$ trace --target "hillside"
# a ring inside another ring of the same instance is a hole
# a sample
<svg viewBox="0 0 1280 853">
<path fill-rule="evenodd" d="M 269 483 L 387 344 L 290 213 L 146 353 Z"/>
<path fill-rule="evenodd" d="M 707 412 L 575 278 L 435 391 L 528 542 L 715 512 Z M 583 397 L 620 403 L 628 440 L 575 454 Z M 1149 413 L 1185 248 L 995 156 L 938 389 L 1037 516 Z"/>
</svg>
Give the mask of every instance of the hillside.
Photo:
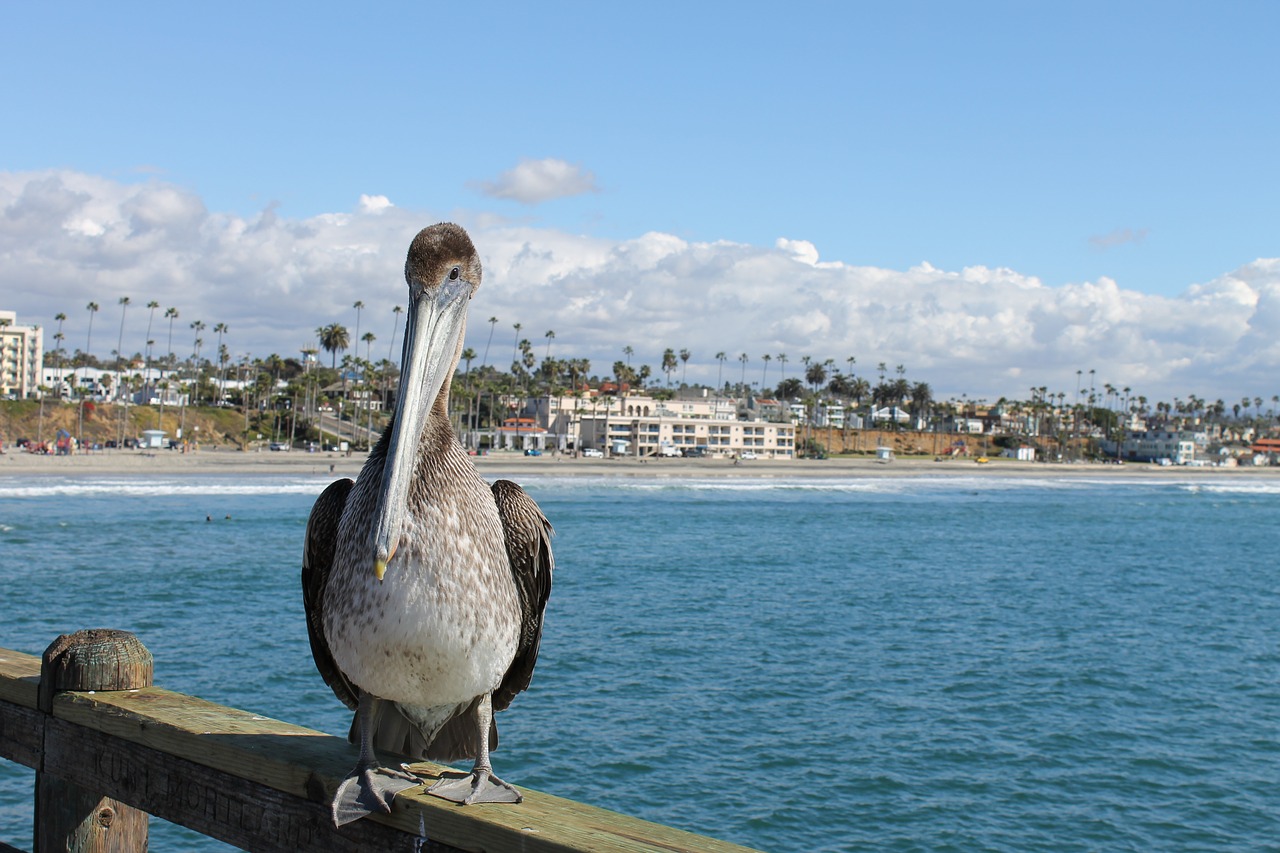
<svg viewBox="0 0 1280 853">
<path fill-rule="evenodd" d="M 157 408 L 138 406 L 121 407 L 111 404 L 86 404 L 83 419 L 83 438 L 85 442 L 105 444 L 120 438 L 139 438 L 143 430 L 160 428 L 167 431 L 166 439 L 176 439 L 180 425 L 185 424 L 184 436 L 205 446 L 241 448 L 244 429 L 244 415 L 237 410 L 206 407 L 185 409 L 185 418 L 180 409 L 166 408 L 161 419 Z M 23 438 L 52 443 L 58 430 L 63 429 L 75 437 L 79 432 L 79 408 L 75 403 L 46 401 L 41 415 L 41 403 L 34 401 L 0 402 L 0 441 L 7 448 Z M 124 424 L 119 423 L 123 408 Z"/>
</svg>

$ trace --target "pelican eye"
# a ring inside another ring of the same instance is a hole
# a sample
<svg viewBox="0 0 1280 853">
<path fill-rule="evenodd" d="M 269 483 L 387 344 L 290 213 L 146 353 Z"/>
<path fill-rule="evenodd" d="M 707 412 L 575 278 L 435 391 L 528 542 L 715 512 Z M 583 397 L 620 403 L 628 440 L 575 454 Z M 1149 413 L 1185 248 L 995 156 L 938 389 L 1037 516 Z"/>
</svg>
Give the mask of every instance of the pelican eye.
<svg viewBox="0 0 1280 853">
<path fill-rule="evenodd" d="M 460 276 L 460 268 L 455 266 L 451 270 L 449 274 L 449 281 L 456 281 Z"/>
</svg>

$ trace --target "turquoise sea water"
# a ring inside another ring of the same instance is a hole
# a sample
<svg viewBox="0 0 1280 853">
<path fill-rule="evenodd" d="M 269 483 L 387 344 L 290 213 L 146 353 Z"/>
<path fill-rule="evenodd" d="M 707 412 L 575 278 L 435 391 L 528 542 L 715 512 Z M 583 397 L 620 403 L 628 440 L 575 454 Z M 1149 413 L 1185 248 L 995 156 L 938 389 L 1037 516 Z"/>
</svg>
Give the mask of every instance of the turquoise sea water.
<svg viewBox="0 0 1280 853">
<path fill-rule="evenodd" d="M 1280 482 L 1249 477 L 1081 480 L 957 478 L 810 480 L 527 477 L 524 482 L 556 526 L 557 573 L 539 665 L 531 689 L 499 717 L 503 741 L 494 758 L 498 773 L 520 784 L 767 850 L 1262 850 L 1280 846 Z M 188 477 L 174 478 L 3 478 L 0 488 L 0 645 L 37 654 L 58 634 L 86 626 L 136 631 L 155 655 L 157 684 L 341 735 L 350 720 L 311 664 L 297 587 L 305 514 L 329 477 Z M 30 848 L 32 773 L 0 761 L 0 840 Z M 153 820 L 153 849 L 224 849 L 182 829 Z"/>
</svg>

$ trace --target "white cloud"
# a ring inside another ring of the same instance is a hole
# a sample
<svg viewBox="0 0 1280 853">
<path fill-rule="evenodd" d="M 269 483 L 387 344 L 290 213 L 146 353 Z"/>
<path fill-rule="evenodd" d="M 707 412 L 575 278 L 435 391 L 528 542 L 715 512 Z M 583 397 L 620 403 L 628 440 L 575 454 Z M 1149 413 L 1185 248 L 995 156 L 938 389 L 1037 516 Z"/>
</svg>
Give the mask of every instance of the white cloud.
<svg viewBox="0 0 1280 853">
<path fill-rule="evenodd" d="M 389 199 L 389 198 L 383 195 L 378 195 L 372 196 L 363 194 L 360 196 L 358 210 L 363 213 L 380 213 L 394 206 Z"/>
<path fill-rule="evenodd" d="M 556 158 L 547 158 L 538 160 L 523 159 L 516 167 L 503 173 L 494 181 L 476 182 L 471 185 L 489 197 L 514 200 L 529 205 L 534 205 L 554 199 L 576 196 L 591 192 L 598 192 L 594 174 L 577 166 Z"/>
<path fill-rule="evenodd" d="M 469 343 L 483 358 L 495 316 L 489 362 L 506 365 L 518 321 L 540 356 L 546 330 L 556 330 L 551 354 L 590 358 L 595 373 L 606 373 L 628 345 L 636 350 L 632 362 L 657 368 L 664 348 L 691 349 L 688 379 L 713 382 L 721 375 L 715 352 L 728 353 L 723 379 L 740 377 L 739 353 L 747 352 L 746 378 L 758 382 L 764 375 L 763 353 L 774 355 L 766 379 L 775 384 L 783 371 L 797 375 L 802 357 L 832 358 L 841 369 L 853 355 L 860 375 L 875 377 L 877 363 L 906 365 L 908 379 L 930 381 L 937 396 L 1026 397 L 1032 385 L 1074 392 L 1077 369 L 1155 400 L 1196 394 L 1212 399 L 1262 395 L 1280 364 L 1280 259 L 1258 259 L 1170 298 L 1134 292 L 1109 279 L 1050 287 L 1021 271 L 974 266 L 951 272 L 924 263 L 903 271 L 819 261 L 817 248 L 805 240 L 785 239 L 768 248 L 727 242 L 693 243 L 656 231 L 618 242 L 478 216 L 465 222 L 482 254 L 486 278 L 473 303 Z M 363 196 L 352 211 L 290 221 L 269 207 L 251 219 L 208 211 L 195 193 L 157 181 L 129 184 L 73 172 L 0 173 L 0 264 L 4 277 L 0 307 L 19 312 L 19 321 L 51 326 L 61 310 L 68 348 L 84 347 L 85 304 L 96 300 L 110 318 L 119 296 L 131 296 L 124 346 L 131 353 L 143 347 L 147 300 L 180 310 L 172 348 L 181 357 L 192 351 L 191 320 L 227 324 L 232 355 L 295 355 L 321 325 L 339 321 L 355 332 L 354 301 L 364 301 L 360 330 L 374 332 L 373 357 L 388 356 L 395 306 L 404 299 L 403 255 L 416 230 L 440 217 L 399 207 L 378 196 Z M 152 334 L 164 351 L 167 326 L 158 316 Z M 94 351 L 104 356 L 116 341 L 95 335 Z"/>
</svg>

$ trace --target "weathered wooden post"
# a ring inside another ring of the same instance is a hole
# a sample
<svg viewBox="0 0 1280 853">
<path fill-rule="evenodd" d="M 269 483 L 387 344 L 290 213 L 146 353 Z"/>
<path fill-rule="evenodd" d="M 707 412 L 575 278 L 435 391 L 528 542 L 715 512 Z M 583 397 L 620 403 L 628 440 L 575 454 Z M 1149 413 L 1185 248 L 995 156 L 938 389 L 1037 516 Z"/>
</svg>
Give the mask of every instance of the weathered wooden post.
<svg viewBox="0 0 1280 853">
<path fill-rule="evenodd" d="M 70 851 L 74 853 L 140 853 L 148 848 L 148 813 L 44 772 L 42 765 L 36 774 L 34 852 Z M 54 694 L 59 691 L 116 691 L 151 687 L 153 682 L 153 662 L 151 654 L 132 633 L 109 629 L 89 629 L 58 637 L 46 650 L 42 659 L 38 710 L 51 716 Z"/>
</svg>

